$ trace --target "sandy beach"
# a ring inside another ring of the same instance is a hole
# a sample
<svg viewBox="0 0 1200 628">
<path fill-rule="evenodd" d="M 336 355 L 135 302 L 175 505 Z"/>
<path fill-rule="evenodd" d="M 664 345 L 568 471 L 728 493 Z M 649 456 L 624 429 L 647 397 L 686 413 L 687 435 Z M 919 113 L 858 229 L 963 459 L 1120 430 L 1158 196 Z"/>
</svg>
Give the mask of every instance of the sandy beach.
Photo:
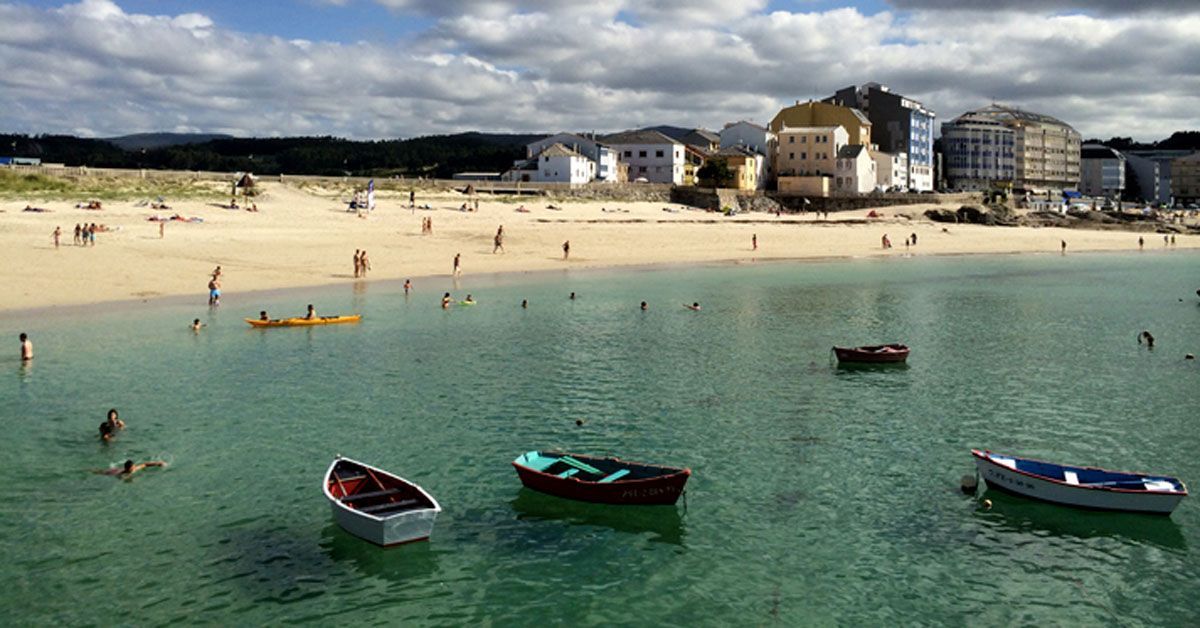
<svg viewBox="0 0 1200 628">
<path fill-rule="evenodd" d="M 312 193 L 286 184 L 264 182 L 257 213 L 226 209 L 213 202 L 193 200 L 171 202 L 171 210 L 155 210 L 126 201 L 108 201 L 100 211 L 77 209 L 74 202 L 26 200 L 0 202 L 0 244 L 6 261 L 0 268 L 1 311 L 193 294 L 204 303 L 209 272 L 218 264 L 223 267 L 224 293 L 354 282 L 352 258 L 356 249 L 368 250 L 372 268 L 367 280 L 417 278 L 451 274 L 454 255 L 461 252 L 463 274 L 556 270 L 676 263 L 735 262 L 814 258 L 1035 252 L 1058 254 L 1061 240 L 1068 242 L 1068 254 L 1086 251 L 1137 251 L 1138 233 L 1047 228 L 1006 228 L 932 223 L 921 216 L 933 204 L 880 208 L 881 218 L 866 219 L 867 210 L 834 213 L 826 220 L 805 216 L 752 213 L 732 217 L 660 203 L 555 202 L 560 209 L 549 209 L 546 197 L 507 199 L 481 197 L 479 212 L 460 212 L 463 195 L 417 196 L 417 204 L 432 208 L 411 210 L 399 193 L 381 194 L 375 212 L 360 218 L 335 194 Z M 113 230 L 97 234 L 94 248 L 73 245 L 72 228 L 82 222 L 102 224 Z M 1147 253 L 1200 247 L 1199 236 L 1178 236 L 1175 247 L 1165 247 L 1161 235 L 1145 234 Z M 147 220 L 151 215 L 197 217 L 204 222 L 168 222 L 160 239 L 159 224 Z M 493 254 L 493 237 L 501 224 L 505 227 L 504 252 Z M 423 236 L 420 225 L 425 217 L 433 220 L 433 234 Z M 64 230 L 57 251 L 50 235 L 57 225 Z M 563 260 L 562 243 L 571 242 L 570 260 Z M 23 212 L 27 204 L 47 209 L 46 213 Z M 882 235 L 888 234 L 894 248 L 881 248 Z M 917 235 L 917 246 L 905 247 L 905 238 Z M 751 248 L 757 234 L 758 250 Z"/>
</svg>

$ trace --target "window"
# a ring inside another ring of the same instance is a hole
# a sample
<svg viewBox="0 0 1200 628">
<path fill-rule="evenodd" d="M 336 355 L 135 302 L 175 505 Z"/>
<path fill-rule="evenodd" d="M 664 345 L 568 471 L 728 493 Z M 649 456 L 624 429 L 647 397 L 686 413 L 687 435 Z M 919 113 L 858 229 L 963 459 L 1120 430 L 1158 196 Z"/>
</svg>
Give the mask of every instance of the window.
<svg viewBox="0 0 1200 628">
<path fill-rule="evenodd" d="M 789 160 L 794 160 L 795 158 L 795 153 L 789 153 Z"/>
<path fill-rule="evenodd" d="M 640 166 L 638 171 L 640 172 L 638 173 L 646 173 L 647 171 L 647 167 L 645 166 Z"/>
<path fill-rule="evenodd" d="M 657 150 L 656 153 L 656 158 L 663 158 L 664 156 L 664 151 L 662 150 Z"/>
<path fill-rule="evenodd" d="M 544 160 L 547 164 L 548 163 L 550 159 L 547 155 L 545 158 L 544 156 Z"/>
<path fill-rule="evenodd" d="M 807 158 L 807 153 L 805 152 L 801 152 L 801 158 L 802 160 L 806 160 Z"/>
<path fill-rule="evenodd" d="M 795 136 L 789 136 L 789 143 L 795 143 Z"/>
<path fill-rule="evenodd" d="M 644 151 L 639 151 L 639 156 L 640 158 L 644 158 L 647 157 L 647 151 L 646 151 L 642 150 Z"/>
<path fill-rule="evenodd" d="M 627 150 L 625 151 L 624 152 L 624 157 L 628 158 L 632 157 L 632 151 Z"/>
<path fill-rule="evenodd" d="M 801 143 L 806 143 L 807 137 L 808 136 L 802 136 L 801 139 Z"/>
</svg>

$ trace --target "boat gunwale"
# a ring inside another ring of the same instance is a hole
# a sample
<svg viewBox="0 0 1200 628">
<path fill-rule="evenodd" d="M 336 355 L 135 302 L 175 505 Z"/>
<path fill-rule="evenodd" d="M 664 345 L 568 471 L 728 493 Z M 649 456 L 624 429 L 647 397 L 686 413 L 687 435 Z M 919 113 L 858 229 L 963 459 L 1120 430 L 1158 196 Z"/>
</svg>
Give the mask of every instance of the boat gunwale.
<svg viewBox="0 0 1200 628">
<path fill-rule="evenodd" d="M 432 512 L 436 515 L 443 510 L 437 500 L 422 487 L 415 483 L 395 474 L 350 458 L 338 456 L 331 463 L 324 477 L 323 491 L 328 500 L 344 510 L 358 516 L 372 519 L 378 521 L 384 521 L 416 513 Z M 345 461 L 386 475 L 399 480 L 415 489 L 430 501 L 434 506 L 407 510 L 384 516 L 368 513 L 349 507 L 341 500 L 332 495 L 329 487 L 331 476 L 340 461 Z"/>
<path fill-rule="evenodd" d="M 1076 489 L 1098 490 L 1107 492 L 1172 496 L 1188 496 L 1187 485 L 1177 477 L 1136 472 L 1118 471 L 1096 467 L 1069 465 L 1036 459 L 1005 454 L 998 454 L 989 450 L 972 449 L 972 455 L 976 458 L 1002 469 L 1066 487 Z M 992 454 L 1028 461 L 1058 466 L 1067 469 L 1075 469 L 1096 471 L 1134 476 L 1140 476 L 1166 479 L 1178 483 L 1183 490 L 1156 491 L 1147 489 L 1131 489 L 1085 484 L 1072 484 L 1064 481 L 1003 465 L 991 458 Z"/>
<path fill-rule="evenodd" d="M 615 457 L 611 457 L 606 459 L 630 465 L 670 470 L 670 473 L 646 478 L 639 478 L 627 480 L 619 479 L 612 482 L 604 483 L 597 481 L 579 479 L 573 476 L 564 478 L 557 475 L 534 469 L 518 462 L 528 454 L 524 453 L 512 461 L 513 466 L 561 482 L 573 481 L 587 485 L 605 485 L 609 486 L 624 485 L 631 485 L 646 482 L 660 482 L 669 478 L 674 478 L 681 475 L 690 477 L 692 471 L 687 467 L 679 468 L 627 460 Z M 597 456 L 593 456 L 563 452 L 535 450 L 539 455 L 547 454 L 595 459 L 605 459 Z"/>
</svg>

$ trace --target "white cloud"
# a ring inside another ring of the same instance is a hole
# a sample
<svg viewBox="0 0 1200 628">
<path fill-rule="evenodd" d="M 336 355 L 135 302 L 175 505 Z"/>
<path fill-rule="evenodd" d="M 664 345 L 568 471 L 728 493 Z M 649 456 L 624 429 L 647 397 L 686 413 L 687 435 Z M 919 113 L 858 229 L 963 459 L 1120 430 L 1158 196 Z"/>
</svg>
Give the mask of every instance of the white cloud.
<svg viewBox="0 0 1200 628">
<path fill-rule="evenodd" d="M 874 79 L 935 108 L 943 120 L 996 99 L 1064 118 L 1087 136 L 1131 135 L 1150 140 L 1196 124 L 1200 100 L 1200 10 L 1180 11 L 1165 22 L 1160 12 L 1036 13 L 1014 9 L 988 12 L 915 9 L 866 15 L 852 7 L 822 12 L 765 11 L 766 0 L 587 0 L 380 0 L 398 21 L 415 12 L 434 17 L 432 27 L 400 42 L 343 43 L 254 35 L 228 30 L 201 13 L 161 16 L 127 13 L 109 0 L 87 0 L 48 11 L 18 4 L 0 4 L 0 89 L 12 104 L 0 110 L 0 131 L 67 132 L 77 128 L 101 135 L 180 128 L 259 135 L 313 133 L 365 137 L 390 137 L 477 129 L 495 131 L 614 130 L 659 123 L 715 127 L 736 119 L 768 120 L 780 105 Z M 896 0 L 895 5 L 932 5 L 942 0 Z"/>
</svg>

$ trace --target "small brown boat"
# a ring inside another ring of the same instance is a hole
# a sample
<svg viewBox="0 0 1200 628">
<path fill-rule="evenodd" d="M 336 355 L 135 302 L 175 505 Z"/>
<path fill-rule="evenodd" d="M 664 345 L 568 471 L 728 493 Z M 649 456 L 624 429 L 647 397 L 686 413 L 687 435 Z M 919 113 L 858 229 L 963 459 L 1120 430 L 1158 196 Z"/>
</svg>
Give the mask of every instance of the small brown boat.
<svg viewBox="0 0 1200 628">
<path fill-rule="evenodd" d="M 911 350 L 905 344 L 892 344 L 852 347 L 832 347 L 840 363 L 869 364 L 901 363 L 905 362 Z"/>
</svg>

